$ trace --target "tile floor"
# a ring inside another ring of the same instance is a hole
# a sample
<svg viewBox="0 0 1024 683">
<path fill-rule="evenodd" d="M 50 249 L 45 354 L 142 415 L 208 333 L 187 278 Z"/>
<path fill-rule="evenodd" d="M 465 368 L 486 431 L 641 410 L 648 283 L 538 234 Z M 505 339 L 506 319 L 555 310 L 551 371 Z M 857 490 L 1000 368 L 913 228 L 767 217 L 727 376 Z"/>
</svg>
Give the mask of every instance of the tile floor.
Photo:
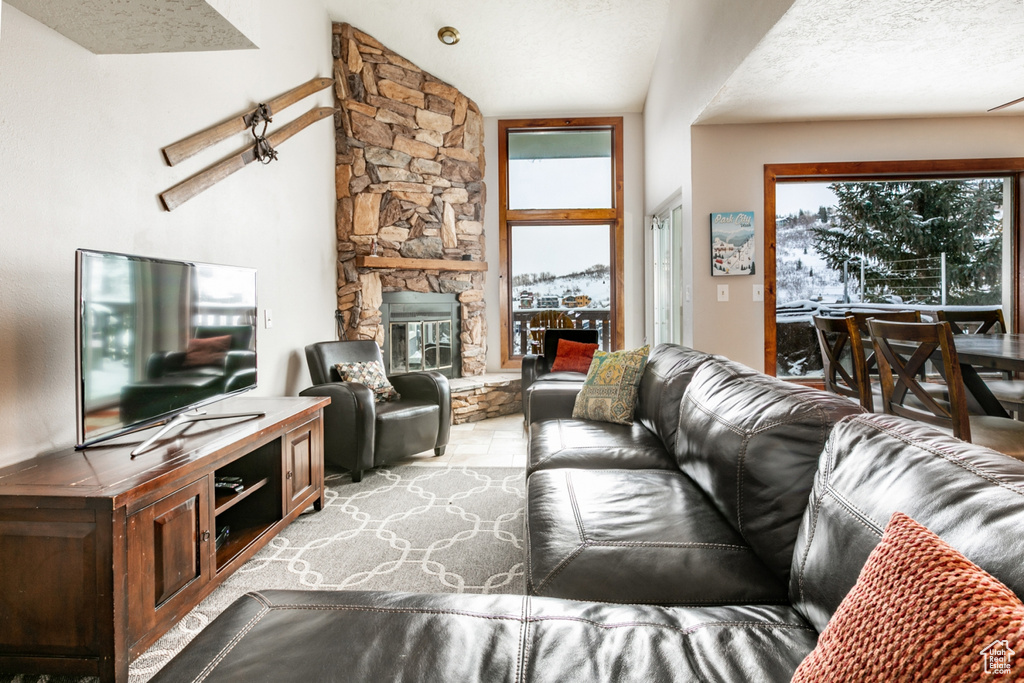
<svg viewBox="0 0 1024 683">
<path fill-rule="evenodd" d="M 524 426 L 524 419 L 521 413 L 471 423 L 453 425 L 445 454 L 436 458 L 430 450 L 393 463 L 404 465 L 456 466 L 493 467 L 526 467 L 527 437 Z"/>
</svg>

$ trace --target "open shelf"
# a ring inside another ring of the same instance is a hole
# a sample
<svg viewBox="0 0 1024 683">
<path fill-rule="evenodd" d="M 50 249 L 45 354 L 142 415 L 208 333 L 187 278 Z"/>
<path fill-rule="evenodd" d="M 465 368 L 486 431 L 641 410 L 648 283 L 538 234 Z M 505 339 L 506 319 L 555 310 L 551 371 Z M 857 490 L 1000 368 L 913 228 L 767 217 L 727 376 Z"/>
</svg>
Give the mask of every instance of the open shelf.
<svg viewBox="0 0 1024 683">
<path fill-rule="evenodd" d="M 275 524 L 277 520 L 269 520 L 264 523 L 256 523 L 249 526 L 237 529 L 232 525 L 228 540 L 221 548 L 216 551 L 216 567 L 218 572 L 229 564 L 232 560 L 246 549 Z"/>
<path fill-rule="evenodd" d="M 219 515 L 226 511 L 266 485 L 270 481 L 268 476 L 252 483 L 245 483 L 245 488 L 240 492 L 230 492 L 226 490 L 215 488 L 215 515 Z"/>
<path fill-rule="evenodd" d="M 215 538 L 225 526 L 229 528 L 228 538 L 216 552 L 216 571 L 219 572 L 231 565 L 233 561 L 283 518 L 282 497 L 282 438 L 273 440 L 216 470 L 213 477 L 239 477 L 245 488 L 240 492 L 215 488 L 214 513 L 215 521 L 213 533 Z"/>
</svg>

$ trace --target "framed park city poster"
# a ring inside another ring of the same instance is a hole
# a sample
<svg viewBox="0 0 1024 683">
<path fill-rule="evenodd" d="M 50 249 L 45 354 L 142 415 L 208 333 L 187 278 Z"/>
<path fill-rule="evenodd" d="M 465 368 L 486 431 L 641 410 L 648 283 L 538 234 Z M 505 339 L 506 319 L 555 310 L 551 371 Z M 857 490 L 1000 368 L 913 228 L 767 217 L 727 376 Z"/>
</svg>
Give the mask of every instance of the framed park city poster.
<svg viewBox="0 0 1024 683">
<path fill-rule="evenodd" d="M 755 244 L 754 211 L 725 213 L 719 212 L 710 214 L 712 258 L 712 276 L 753 275 L 755 272 Z"/>
</svg>

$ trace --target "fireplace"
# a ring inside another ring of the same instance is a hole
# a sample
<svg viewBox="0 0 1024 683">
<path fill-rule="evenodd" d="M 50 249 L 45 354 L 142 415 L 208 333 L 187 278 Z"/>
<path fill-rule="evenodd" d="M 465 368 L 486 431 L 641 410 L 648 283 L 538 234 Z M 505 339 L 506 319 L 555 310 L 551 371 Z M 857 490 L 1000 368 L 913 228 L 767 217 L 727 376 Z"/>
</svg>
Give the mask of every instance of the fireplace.
<svg viewBox="0 0 1024 683">
<path fill-rule="evenodd" d="M 380 309 L 384 335 L 383 353 L 386 373 L 390 375 L 426 370 L 435 370 L 450 378 L 461 377 L 460 330 L 460 307 L 455 294 L 404 292 L 383 292 Z"/>
</svg>

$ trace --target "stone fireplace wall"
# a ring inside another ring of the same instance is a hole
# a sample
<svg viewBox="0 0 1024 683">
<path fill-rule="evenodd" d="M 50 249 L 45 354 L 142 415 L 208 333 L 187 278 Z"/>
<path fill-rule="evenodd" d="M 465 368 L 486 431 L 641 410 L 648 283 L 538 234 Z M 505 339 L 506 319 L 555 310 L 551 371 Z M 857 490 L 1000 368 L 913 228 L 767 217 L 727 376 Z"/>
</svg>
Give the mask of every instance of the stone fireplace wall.
<svg viewBox="0 0 1024 683">
<path fill-rule="evenodd" d="M 477 105 L 452 86 L 428 74 L 369 36 L 347 24 L 334 24 L 333 45 L 335 89 L 341 110 L 335 115 L 338 264 L 338 307 L 343 335 L 349 339 L 372 339 L 383 343 L 380 309 L 382 292 L 402 291 L 456 293 L 461 304 L 462 375 L 479 375 L 485 372 L 486 336 L 483 290 L 485 272 L 479 268 L 484 259 L 483 213 L 486 196 L 484 182 L 483 120 Z"/>
</svg>

